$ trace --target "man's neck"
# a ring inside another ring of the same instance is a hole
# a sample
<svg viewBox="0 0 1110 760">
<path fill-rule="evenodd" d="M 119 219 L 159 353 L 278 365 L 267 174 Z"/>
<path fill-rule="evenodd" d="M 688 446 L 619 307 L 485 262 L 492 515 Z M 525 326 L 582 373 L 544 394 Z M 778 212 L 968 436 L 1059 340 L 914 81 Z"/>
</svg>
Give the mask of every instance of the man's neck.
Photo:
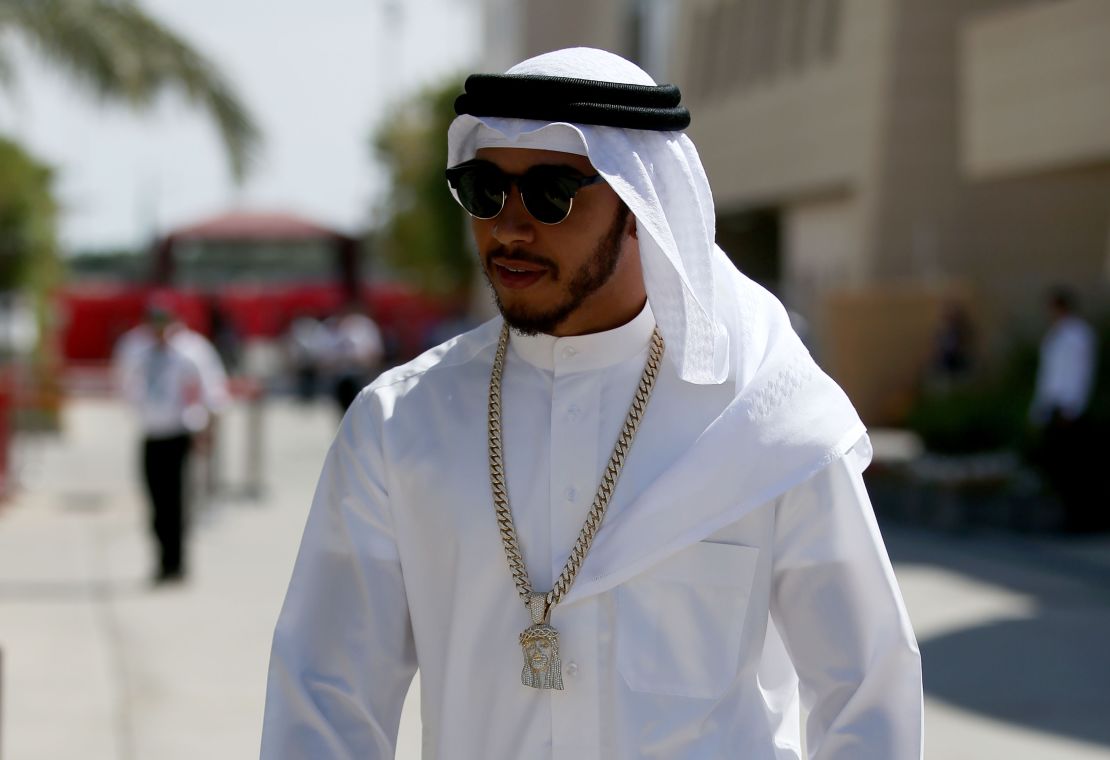
<svg viewBox="0 0 1110 760">
<path fill-rule="evenodd" d="M 510 348 L 528 363 L 545 370 L 554 370 L 556 365 L 577 371 L 609 367 L 642 354 L 646 350 L 655 326 L 655 317 L 646 301 L 641 311 L 621 324 L 610 329 L 565 336 L 544 333 L 528 335 L 512 332 Z"/>
<path fill-rule="evenodd" d="M 559 338 L 580 336 L 604 332 L 619 328 L 634 320 L 642 313 L 647 302 L 646 294 L 624 307 L 612 310 L 603 318 L 592 318 L 588 315 L 581 319 L 574 319 L 575 315 L 570 316 L 549 333 L 552 337 Z"/>
</svg>

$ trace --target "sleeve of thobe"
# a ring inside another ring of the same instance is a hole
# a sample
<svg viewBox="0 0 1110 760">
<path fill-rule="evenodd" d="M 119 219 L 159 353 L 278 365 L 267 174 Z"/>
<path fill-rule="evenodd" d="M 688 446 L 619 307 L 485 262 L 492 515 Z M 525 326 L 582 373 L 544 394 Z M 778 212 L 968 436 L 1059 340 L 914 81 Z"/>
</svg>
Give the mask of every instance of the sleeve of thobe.
<svg viewBox="0 0 1110 760">
<path fill-rule="evenodd" d="M 270 662 L 261 751 L 262 760 L 358 758 L 364 760 L 393 759 L 402 704 L 417 666 L 406 595 L 382 468 L 377 404 L 371 394 L 363 393 L 347 414 L 326 461 L 312 505 L 287 595 L 276 627 Z"/>
<path fill-rule="evenodd" d="M 870 455 L 870 445 L 865 436 L 851 452 L 784 496 L 777 512 L 774 570 L 771 612 L 799 676 L 808 756 L 814 760 L 918 760 L 922 756 L 923 714 L 920 653 L 861 477 Z"/>
</svg>

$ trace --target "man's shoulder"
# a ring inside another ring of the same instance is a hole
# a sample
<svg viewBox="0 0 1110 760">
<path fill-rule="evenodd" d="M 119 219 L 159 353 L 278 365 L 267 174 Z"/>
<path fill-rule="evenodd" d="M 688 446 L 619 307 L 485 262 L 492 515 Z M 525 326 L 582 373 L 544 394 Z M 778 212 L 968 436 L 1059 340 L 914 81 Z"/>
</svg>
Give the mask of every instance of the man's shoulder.
<svg viewBox="0 0 1110 760">
<path fill-rule="evenodd" d="M 464 376 L 477 370 L 476 363 L 495 348 L 501 324 L 500 318 L 494 318 L 473 329 L 458 335 L 426 351 L 412 360 L 386 371 L 367 387 L 366 392 L 371 394 L 397 397 L 406 395 L 421 387 L 427 388 L 454 385 Z M 488 361 L 481 371 L 488 376 Z"/>
</svg>

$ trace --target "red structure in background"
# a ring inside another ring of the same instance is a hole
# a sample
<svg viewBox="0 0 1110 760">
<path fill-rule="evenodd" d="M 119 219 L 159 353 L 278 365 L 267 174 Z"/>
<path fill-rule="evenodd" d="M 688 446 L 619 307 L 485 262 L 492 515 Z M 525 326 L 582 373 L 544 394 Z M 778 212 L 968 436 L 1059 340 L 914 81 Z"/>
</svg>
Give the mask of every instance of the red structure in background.
<svg viewBox="0 0 1110 760">
<path fill-rule="evenodd" d="M 145 305 L 155 292 L 175 303 L 179 315 L 193 328 L 212 337 L 212 316 L 218 311 L 241 342 L 279 338 L 297 315 L 325 318 L 356 299 L 381 328 L 393 359 L 408 359 L 426 347 L 426 336 L 448 314 L 445 304 L 397 284 L 370 283 L 362 277 L 359 240 L 294 215 L 238 212 L 222 215 L 172 231 L 154 245 L 149 281 L 142 284 L 72 284 L 59 293 L 63 317 L 62 352 L 68 364 L 107 362 L 118 336 L 141 321 Z"/>
</svg>

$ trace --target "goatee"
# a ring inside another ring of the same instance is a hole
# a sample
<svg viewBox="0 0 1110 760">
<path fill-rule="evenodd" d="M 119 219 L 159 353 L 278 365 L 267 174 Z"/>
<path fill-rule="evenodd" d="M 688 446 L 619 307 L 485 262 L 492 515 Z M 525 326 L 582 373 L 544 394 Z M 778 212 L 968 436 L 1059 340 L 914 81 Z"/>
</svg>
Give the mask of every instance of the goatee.
<svg viewBox="0 0 1110 760">
<path fill-rule="evenodd" d="M 504 248 L 500 247 L 487 253 L 485 266 L 482 270 L 499 311 L 507 324 L 522 335 L 534 335 L 553 332 L 593 294 L 605 285 L 612 277 L 620 259 L 625 228 L 630 212 L 626 205 L 622 204 L 606 234 L 600 239 L 592 256 L 574 273 L 566 287 L 566 297 L 563 302 L 545 311 L 532 311 L 524 304 L 507 307 L 500 298 L 490 278 L 491 263 L 492 257 L 504 255 Z M 553 277 L 558 281 L 559 273 L 557 265 L 523 251 L 519 256 L 521 260 L 548 263 Z"/>
</svg>

